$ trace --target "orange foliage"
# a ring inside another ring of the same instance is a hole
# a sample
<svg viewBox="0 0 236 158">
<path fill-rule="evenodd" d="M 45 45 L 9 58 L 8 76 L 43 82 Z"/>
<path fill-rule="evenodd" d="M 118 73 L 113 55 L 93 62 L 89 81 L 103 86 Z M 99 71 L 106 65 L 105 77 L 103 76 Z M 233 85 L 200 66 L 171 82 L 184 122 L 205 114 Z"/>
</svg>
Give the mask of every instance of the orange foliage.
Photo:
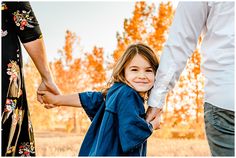
<svg viewBox="0 0 236 158">
<path fill-rule="evenodd" d="M 103 48 L 100 48 L 94 47 L 92 53 L 90 54 L 87 53 L 87 59 L 85 64 L 86 70 L 86 72 L 88 76 L 87 78 L 88 78 L 87 82 L 90 81 L 89 84 L 89 85 L 93 87 L 90 87 L 95 90 L 100 90 L 104 84 L 106 80 L 106 73 L 104 67 L 104 60 L 103 55 L 104 53 Z"/>
<path fill-rule="evenodd" d="M 176 136 L 176 128 L 178 130 L 195 131 L 191 133 L 191 137 L 199 138 L 203 138 L 203 109 L 202 107 L 204 94 L 203 89 L 204 80 L 202 75 L 200 72 L 200 65 L 201 57 L 197 49 L 189 60 L 185 70 L 181 76 L 179 81 L 174 90 L 168 94 L 163 116 L 164 123 L 161 130 L 154 133 L 161 137 L 168 138 Z M 104 50 L 95 46 L 91 52 L 84 52 L 80 49 L 82 51 L 75 52 L 75 47 L 81 47 L 78 45 L 74 45 L 79 38 L 75 34 L 68 30 L 65 37 L 65 45 L 62 50 L 59 51 L 60 58 L 50 63 L 50 64 L 56 83 L 63 93 L 73 93 L 88 90 L 100 90 L 106 82 L 106 75 L 104 57 Z M 154 4 L 149 5 L 144 1 L 141 2 L 136 2 L 132 18 L 124 20 L 124 32 L 120 33 L 117 33 L 117 47 L 112 54 L 115 62 L 121 56 L 128 45 L 137 42 L 142 42 L 152 47 L 159 57 L 167 36 L 169 27 L 173 19 L 174 11 L 170 2 L 166 3 L 160 3 L 159 9 L 157 12 Z M 67 128 L 69 132 L 74 131 L 85 132 L 89 124 L 88 118 L 82 109 L 66 108 L 59 108 L 47 113 L 48 117 L 36 117 L 39 115 L 32 115 L 36 128 L 40 127 L 38 124 L 42 126 L 46 125 L 45 128 L 57 129 L 58 128 Z M 31 78 L 26 82 L 29 96 L 35 93 L 35 85 L 39 83 L 39 76 L 35 80 Z M 39 112 L 44 112 L 42 108 L 30 107 L 33 114 Z M 30 65 L 26 70 L 26 76 L 30 76 L 32 69 Z M 37 104 L 34 99 L 30 98 L 29 102 L 34 103 L 31 105 Z M 175 134 L 173 135 L 172 129 L 175 129 Z M 39 122 L 48 122 L 43 124 Z M 77 54 L 77 58 L 73 56 Z M 30 82 L 31 79 L 35 82 Z M 110 63 L 112 66 L 114 63 Z"/>
<path fill-rule="evenodd" d="M 131 43 L 140 42 L 148 44 L 149 46 L 153 48 L 156 53 L 159 53 L 162 49 L 164 43 L 166 39 L 166 35 L 169 27 L 172 21 L 174 11 L 170 2 L 166 3 L 160 3 L 159 9 L 157 12 L 154 4 L 153 4 L 149 6 L 145 3 L 147 2 L 141 1 L 143 2 L 136 2 L 135 8 L 133 12 L 133 17 L 130 19 L 125 19 L 124 24 L 124 31 L 121 37 L 120 33 L 117 33 L 117 47 L 113 54 L 114 60 L 117 61 L 117 60 L 123 53 L 127 46 L 131 44 Z"/>
<path fill-rule="evenodd" d="M 191 130 L 195 130 L 196 135 L 191 135 L 194 137 L 204 137 L 203 128 L 203 110 L 202 106 L 203 102 L 203 96 L 204 94 L 203 89 L 204 81 L 203 77 L 200 73 L 200 64 L 201 58 L 199 52 L 196 50 L 191 57 L 188 62 L 186 69 L 180 77 L 179 81 L 175 87 L 175 89 L 168 94 L 163 117 L 164 123 L 165 121 L 163 128 L 170 128 Z M 160 3 L 159 9 L 156 13 L 154 4 L 149 6 L 144 2 L 137 2 L 131 19 L 125 19 L 124 26 L 124 31 L 121 37 L 121 33 L 117 33 L 117 47 L 113 55 L 115 61 L 121 56 L 128 45 L 132 43 L 139 42 L 145 43 L 153 48 L 157 55 L 160 56 L 164 43 L 167 37 L 168 29 L 172 21 L 174 15 L 174 11 L 171 3 Z M 160 130 L 159 134 L 158 132 L 159 137 L 165 137 L 166 133 Z M 172 137 L 171 133 L 166 137 Z"/>
<path fill-rule="evenodd" d="M 103 49 L 101 48 L 94 47 L 92 53 L 76 52 L 80 54 L 84 54 L 85 60 L 80 57 L 74 58 L 73 55 L 73 46 L 75 45 L 76 39 L 80 39 L 75 34 L 68 30 L 66 32 L 64 51 L 59 51 L 60 55 L 61 53 L 61 58 L 55 61 L 50 64 L 52 71 L 56 80 L 56 83 L 62 92 L 68 94 L 81 92 L 86 90 L 99 89 L 101 88 L 102 83 L 104 83 L 106 78 L 105 77 L 105 71 L 103 65 L 104 61 L 103 56 Z M 64 115 L 65 127 L 70 131 L 77 131 L 77 130 L 81 131 L 85 125 L 85 129 L 87 128 L 89 123 L 88 119 L 86 115 L 82 109 L 75 110 L 72 108 L 61 107 L 56 113 L 58 115 Z M 62 121 L 60 121 L 55 124 L 62 124 Z M 79 130 L 77 126 L 80 126 Z M 83 119 L 78 119 L 78 117 L 81 118 Z"/>
<path fill-rule="evenodd" d="M 118 32 L 117 35 L 117 47 L 113 54 L 114 60 L 117 61 L 117 59 L 121 56 L 128 45 L 132 43 L 143 41 L 145 41 L 145 36 L 147 33 L 146 26 L 145 28 L 145 23 L 153 11 L 154 7 L 155 6 L 152 6 L 148 7 L 146 3 L 147 2 L 141 1 L 143 2 L 136 2 L 134 11 L 133 12 L 133 16 L 130 20 L 126 19 L 124 21 L 124 28 L 125 32 L 123 32 L 123 36 L 121 36 Z"/>
<path fill-rule="evenodd" d="M 40 83 L 41 83 L 41 79 L 39 74 L 35 66 L 31 60 L 26 64 L 24 66 L 24 72 L 27 95 L 27 99 L 30 111 L 29 109 L 29 111 L 31 115 L 31 119 L 33 124 L 34 131 L 37 130 L 50 130 L 51 128 L 51 122 L 53 118 L 53 116 L 51 112 L 43 107 L 37 100 L 37 94 L 36 96 L 37 89 Z"/>
<path fill-rule="evenodd" d="M 152 19 L 152 25 L 154 29 L 154 31 L 150 33 L 147 40 L 148 40 L 149 45 L 153 47 L 154 50 L 158 52 L 162 50 L 164 42 L 165 42 L 167 33 L 167 30 L 172 22 L 173 16 L 173 10 L 172 5 L 169 1 L 167 4 L 161 3 L 160 4 L 159 8 L 159 12 L 158 16 L 153 16 Z"/>
<path fill-rule="evenodd" d="M 66 33 L 66 37 L 65 37 L 66 39 L 64 49 L 66 61 L 67 63 L 72 60 L 72 56 L 73 48 L 72 50 L 73 46 L 72 48 L 74 42 L 76 39 L 76 38 L 75 34 L 67 30 Z"/>
</svg>

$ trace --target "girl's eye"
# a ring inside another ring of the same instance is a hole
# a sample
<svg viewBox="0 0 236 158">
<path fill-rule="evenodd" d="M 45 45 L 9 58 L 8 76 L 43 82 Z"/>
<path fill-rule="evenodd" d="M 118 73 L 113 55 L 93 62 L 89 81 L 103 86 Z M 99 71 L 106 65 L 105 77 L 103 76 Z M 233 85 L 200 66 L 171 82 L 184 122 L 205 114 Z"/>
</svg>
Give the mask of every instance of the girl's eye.
<svg viewBox="0 0 236 158">
<path fill-rule="evenodd" d="M 131 69 L 131 71 L 138 71 L 138 69 Z"/>
<path fill-rule="evenodd" d="M 153 72 L 153 70 L 152 69 L 148 69 L 148 70 L 145 71 L 147 72 Z"/>
</svg>

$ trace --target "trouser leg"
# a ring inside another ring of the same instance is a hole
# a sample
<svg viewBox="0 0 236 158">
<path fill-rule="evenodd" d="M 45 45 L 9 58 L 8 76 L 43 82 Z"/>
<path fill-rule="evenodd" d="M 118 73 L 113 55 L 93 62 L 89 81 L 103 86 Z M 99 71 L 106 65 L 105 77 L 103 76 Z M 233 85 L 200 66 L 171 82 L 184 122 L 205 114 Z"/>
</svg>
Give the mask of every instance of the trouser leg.
<svg viewBox="0 0 236 158">
<path fill-rule="evenodd" d="M 211 152 L 212 156 L 234 156 L 234 111 L 231 111 L 220 108 L 208 103 L 204 103 L 204 111 L 205 129 L 208 142 Z"/>
</svg>

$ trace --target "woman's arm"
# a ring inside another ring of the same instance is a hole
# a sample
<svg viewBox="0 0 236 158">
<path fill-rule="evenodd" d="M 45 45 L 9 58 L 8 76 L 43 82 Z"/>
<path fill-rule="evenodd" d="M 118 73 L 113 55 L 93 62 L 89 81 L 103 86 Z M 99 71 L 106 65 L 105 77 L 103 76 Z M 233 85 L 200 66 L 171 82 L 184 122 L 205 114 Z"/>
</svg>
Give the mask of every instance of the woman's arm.
<svg viewBox="0 0 236 158">
<path fill-rule="evenodd" d="M 40 39 L 39 39 L 26 43 L 23 44 L 29 55 L 33 61 L 35 65 L 41 76 L 42 80 L 41 84 L 39 85 L 38 90 L 47 90 L 55 94 L 60 94 L 60 92 L 56 84 L 55 83 L 50 70 L 47 59 L 44 43 L 42 38 Z M 39 102 L 43 104 L 41 96 L 38 93 L 37 97 Z"/>
<path fill-rule="evenodd" d="M 9 2 L 7 4 L 9 12 L 9 20 L 13 20 L 11 22 L 15 26 L 14 28 L 16 32 L 24 47 L 36 66 L 36 67 L 40 74 L 42 79 L 41 83 L 39 86 L 38 90 L 46 90 L 51 92 L 55 94 L 60 94 L 60 92 L 55 83 L 51 74 L 47 59 L 45 45 L 42 37 L 42 33 L 40 29 L 39 24 L 31 6 L 29 2 Z M 40 95 L 37 95 L 37 98 L 40 103 L 43 103 Z"/>
<path fill-rule="evenodd" d="M 43 38 L 41 38 L 30 42 L 24 43 L 23 44 L 26 50 L 33 61 L 40 74 L 42 78 L 45 82 L 49 82 L 52 81 L 52 77 L 48 63 L 47 57 L 46 55 L 45 46 L 43 40 Z"/>
</svg>

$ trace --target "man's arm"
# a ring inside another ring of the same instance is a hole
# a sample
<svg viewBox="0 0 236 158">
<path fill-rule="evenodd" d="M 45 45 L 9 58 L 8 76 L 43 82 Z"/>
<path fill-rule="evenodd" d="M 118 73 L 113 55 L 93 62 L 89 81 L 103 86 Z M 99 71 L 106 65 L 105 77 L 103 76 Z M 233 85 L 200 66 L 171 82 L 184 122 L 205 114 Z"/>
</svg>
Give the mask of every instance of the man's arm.
<svg viewBox="0 0 236 158">
<path fill-rule="evenodd" d="M 174 88 L 175 84 L 179 79 L 179 77 L 186 65 L 188 59 L 194 51 L 196 47 L 199 37 L 205 25 L 207 19 L 208 13 L 208 9 L 207 2 L 180 2 L 177 7 L 175 15 L 170 31 L 168 39 L 162 53 L 159 67 L 156 75 L 156 79 L 155 83 L 148 100 L 148 105 L 152 107 L 151 111 L 156 110 L 156 108 L 162 109 L 164 104 L 166 95 L 168 91 Z M 147 113 L 147 119 L 152 120 L 155 116 Z M 156 116 L 159 116 L 161 113 L 157 112 Z"/>
</svg>

